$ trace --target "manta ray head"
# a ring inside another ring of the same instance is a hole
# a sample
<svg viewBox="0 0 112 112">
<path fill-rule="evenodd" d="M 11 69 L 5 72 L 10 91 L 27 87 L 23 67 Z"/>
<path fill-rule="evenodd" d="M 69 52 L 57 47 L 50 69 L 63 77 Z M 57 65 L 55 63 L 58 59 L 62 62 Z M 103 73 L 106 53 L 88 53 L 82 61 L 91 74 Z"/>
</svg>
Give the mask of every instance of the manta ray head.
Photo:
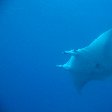
<svg viewBox="0 0 112 112">
<path fill-rule="evenodd" d="M 76 87 L 78 91 L 82 89 L 86 83 L 87 83 L 92 80 L 100 80 L 105 79 L 112 75 L 112 29 L 110 29 L 102 34 L 97 38 L 89 45 L 83 48 L 76 50 L 65 51 L 64 54 L 69 54 L 71 56 L 70 58 L 65 64 L 61 65 L 57 65 L 57 67 L 61 67 L 69 71 L 72 75 L 74 81 L 75 87 Z"/>
</svg>

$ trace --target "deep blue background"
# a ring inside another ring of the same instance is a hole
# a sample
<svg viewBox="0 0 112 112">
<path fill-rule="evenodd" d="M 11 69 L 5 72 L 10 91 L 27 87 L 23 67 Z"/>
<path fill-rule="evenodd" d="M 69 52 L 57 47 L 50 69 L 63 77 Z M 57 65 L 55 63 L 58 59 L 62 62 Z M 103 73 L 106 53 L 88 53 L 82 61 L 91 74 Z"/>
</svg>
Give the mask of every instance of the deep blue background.
<svg viewBox="0 0 112 112">
<path fill-rule="evenodd" d="M 112 81 L 94 81 L 89 83 L 84 87 L 82 91 L 82 95 L 79 95 L 75 89 L 71 77 L 69 73 L 61 69 L 55 67 L 56 64 L 64 63 L 69 57 L 61 54 L 62 51 L 71 49 L 75 49 L 83 47 L 91 42 L 95 38 L 100 34 L 106 30 L 112 27 L 112 0 L 1 0 L 0 3 L 0 108 L 0 112 L 64 112 L 112 112 Z"/>
</svg>

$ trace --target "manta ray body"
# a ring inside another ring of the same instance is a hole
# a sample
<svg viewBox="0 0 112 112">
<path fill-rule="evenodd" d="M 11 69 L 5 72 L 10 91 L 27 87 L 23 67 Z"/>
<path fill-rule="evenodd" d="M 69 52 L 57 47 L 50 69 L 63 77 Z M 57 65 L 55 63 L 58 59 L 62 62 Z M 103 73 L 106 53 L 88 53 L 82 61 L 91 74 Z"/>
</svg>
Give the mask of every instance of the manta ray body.
<svg viewBox="0 0 112 112">
<path fill-rule="evenodd" d="M 76 50 L 65 51 L 64 53 L 66 54 L 70 54 L 71 56 L 69 60 L 65 64 L 61 65 L 57 65 L 57 67 L 61 67 L 71 72 L 73 77 L 74 83 L 76 87 L 77 90 L 81 90 L 84 85 L 88 82 L 92 80 L 100 80 L 105 79 L 111 76 L 112 76 L 112 29 L 110 29 L 102 34 L 92 42 L 92 43 L 85 47 L 80 49 Z"/>
</svg>

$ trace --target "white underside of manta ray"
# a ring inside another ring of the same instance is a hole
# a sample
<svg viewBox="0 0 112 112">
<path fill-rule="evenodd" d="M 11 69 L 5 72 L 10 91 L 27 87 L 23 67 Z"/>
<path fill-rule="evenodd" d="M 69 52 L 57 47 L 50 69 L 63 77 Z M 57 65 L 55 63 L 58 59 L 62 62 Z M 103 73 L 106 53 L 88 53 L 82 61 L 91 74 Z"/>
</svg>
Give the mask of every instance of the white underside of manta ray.
<svg viewBox="0 0 112 112">
<path fill-rule="evenodd" d="M 112 29 L 110 29 L 102 34 L 97 38 L 89 45 L 83 48 L 76 50 L 65 51 L 64 53 L 66 54 L 70 54 L 71 56 L 67 63 L 66 63 L 62 65 L 57 65 L 57 67 L 61 67 L 71 72 L 71 73 L 73 77 L 74 83 L 76 87 L 77 90 L 81 90 L 86 83 L 92 80 L 100 80 L 105 79 L 111 76 L 112 76 Z"/>
</svg>

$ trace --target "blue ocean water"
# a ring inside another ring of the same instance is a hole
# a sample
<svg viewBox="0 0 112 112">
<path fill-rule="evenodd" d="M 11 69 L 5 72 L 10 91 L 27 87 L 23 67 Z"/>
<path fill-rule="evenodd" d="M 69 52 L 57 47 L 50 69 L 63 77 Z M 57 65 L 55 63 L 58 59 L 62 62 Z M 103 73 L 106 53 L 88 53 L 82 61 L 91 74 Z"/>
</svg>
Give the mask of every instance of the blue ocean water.
<svg viewBox="0 0 112 112">
<path fill-rule="evenodd" d="M 65 50 L 81 48 L 88 44 L 92 41 L 100 34 L 108 29 L 112 27 L 112 0 L 49 0 L 1 0 L 0 3 L 0 112 L 101 112 L 112 112 L 112 81 L 93 81 L 87 84 L 83 89 L 81 95 L 79 95 L 74 86 L 70 75 L 68 72 L 58 68 L 56 68 L 56 64 L 64 63 L 69 57 L 61 54 L 61 52 Z"/>
</svg>

